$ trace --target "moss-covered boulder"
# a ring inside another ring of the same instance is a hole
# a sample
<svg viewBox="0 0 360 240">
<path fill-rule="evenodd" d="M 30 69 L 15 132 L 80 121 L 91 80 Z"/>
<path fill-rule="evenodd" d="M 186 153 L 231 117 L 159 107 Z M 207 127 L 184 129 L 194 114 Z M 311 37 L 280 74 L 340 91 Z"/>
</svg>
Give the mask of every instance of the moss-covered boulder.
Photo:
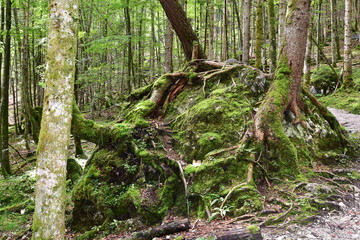
<svg viewBox="0 0 360 240">
<path fill-rule="evenodd" d="M 101 225 L 114 219 L 123 220 L 140 217 L 147 224 L 153 224 L 159 222 L 184 194 L 183 187 L 178 177 L 177 165 L 172 162 L 168 159 L 144 150 L 138 150 L 132 153 L 103 148 L 95 153 L 85 169 L 85 175 L 76 185 L 73 192 L 74 207 L 73 214 L 73 228 L 80 230 L 87 230 L 95 225 Z"/>
</svg>

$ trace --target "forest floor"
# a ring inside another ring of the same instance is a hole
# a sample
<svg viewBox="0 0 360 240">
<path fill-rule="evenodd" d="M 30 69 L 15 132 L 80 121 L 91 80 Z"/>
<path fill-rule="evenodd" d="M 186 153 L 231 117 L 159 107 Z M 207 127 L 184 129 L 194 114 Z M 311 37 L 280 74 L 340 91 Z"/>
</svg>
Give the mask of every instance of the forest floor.
<svg viewBox="0 0 360 240">
<path fill-rule="evenodd" d="M 262 234 L 265 239 L 274 240 L 307 239 L 336 240 L 340 240 L 360 239 L 360 181 L 353 181 L 354 190 L 353 194 L 344 195 L 338 203 L 340 207 L 340 209 L 328 212 L 325 212 L 318 216 L 315 216 L 314 221 L 305 226 L 298 224 L 293 224 L 286 226 L 278 226 L 275 228 L 268 228 L 262 229 Z M 360 115 L 351 114 L 343 110 L 331 108 L 328 109 L 335 115 L 338 120 L 349 132 L 360 135 Z M 360 169 L 360 156 L 358 156 L 359 159 L 353 164 L 359 173 Z"/>
<path fill-rule="evenodd" d="M 351 190 L 347 190 L 341 191 L 335 190 L 339 195 L 337 199 L 332 202 L 334 208 L 323 207 L 317 215 L 311 216 L 300 221 L 294 221 L 291 216 L 286 217 L 281 225 L 273 225 L 261 228 L 262 239 L 271 240 L 313 239 L 325 240 L 329 239 L 334 240 L 360 239 L 360 180 L 354 180 L 348 185 Z M 197 239 L 214 239 L 210 236 L 221 236 L 239 229 L 243 229 L 253 224 L 253 220 L 263 223 L 269 218 L 254 217 L 255 215 L 250 214 L 243 218 L 234 218 L 226 217 L 223 219 L 217 219 L 210 222 L 197 219 L 191 219 L 192 229 L 161 237 L 155 239 L 159 240 L 174 239 L 192 240 Z M 337 118 L 350 134 L 354 134 L 356 138 L 360 138 L 360 115 L 351 114 L 343 110 L 331 108 L 329 109 Z M 357 160 L 347 167 L 354 171 L 360 172 L 360 155 Z M 100 239 L 120 239 L 126 235 L 122 234 L 112 234 Z M 319 178 L 314 178 L 311 181 L 325 185 L 329 182 L 319 180 Z M 331 172 L 340 172 L 344 170 L 337 167 L 333 169 L 327 169 Z M 170 151 L 166 151 L 174 158 L 177 159 L 180 157 Z M 152 122 L 165 131 L 168 131 L 158 122 Z M 171 217 L 165 223 L 176 220 Z M 268 190 L 267 197 L 271 196 L 272 192 Z M 298 195 L 299 199 L 303 196 Z"/>
</svg>

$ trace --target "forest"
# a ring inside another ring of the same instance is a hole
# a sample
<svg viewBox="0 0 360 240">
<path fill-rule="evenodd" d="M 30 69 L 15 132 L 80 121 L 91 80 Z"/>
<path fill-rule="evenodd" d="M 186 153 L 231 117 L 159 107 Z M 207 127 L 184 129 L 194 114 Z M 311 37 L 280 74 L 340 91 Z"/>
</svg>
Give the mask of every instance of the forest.
<svg viewBox="0 0 360 240">
<path fill-rule="evenodd" d="M 204 240 L 217 239 L 298 239 L 305 235 L 310 239 L 359 239 L 360 221 L 360 0 L 48 0 L 0 0 L 0 17 L 0 239 L 131 239 L 135 240 L 148 239 Z M 324 226 L 314 220 L 328 217 L 333 223 Z M 316 238 L 316 226 L 323 227 Z"/>
</svg>

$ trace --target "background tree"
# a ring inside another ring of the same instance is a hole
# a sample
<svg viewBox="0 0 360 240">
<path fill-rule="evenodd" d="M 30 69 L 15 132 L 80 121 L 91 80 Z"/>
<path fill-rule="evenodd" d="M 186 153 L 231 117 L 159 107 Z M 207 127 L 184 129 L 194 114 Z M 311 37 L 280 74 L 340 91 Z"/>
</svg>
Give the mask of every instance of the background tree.
<svg viewBox="0 0 360 240">
<path fill-rule="evenodd" d="M 187 60 L 191 60 L 194 57 L 197 59 L 205 59 L 206 57 L 200 44 L 198 38 L 193 30 L 191 25 L 187 17 L 185 12 L 177 0 L 159 0 L 172 26 L 180 40 Z M 198 47 L 197 53 L 198 51 L 197 55 L 198 56 L 193 56 L 194 45 Z"/>
<path fill-rule="evenodd" d="M 68 147 L 70 143 L 70 136 L 73 96 L 74 92 L 73 89 L 75 73 L 75 62 L 77 46 L 77 35 L 75 19 L 77 19 L 78 4 L 76 0 L 51 0 L 49 3 L 49 27 L 47 57 L 47 67 L 45 75 L 45 89 L 43 114 L 39 142 L 37 150 L 37 177 L 36 188 L 35 211 L 33 225 L 33 239 L 63 239 L 65 234 L 65 218 L 66 166 L 68 155 Z"/>
<path fill-rule="evenodd" d="M 352 1 L 350 0 L 345 0 L 345 7 L 344 28 L 344 62 L 343 81 L 343 85 L 345 88 L 350 86 L 352 83 L 352 68 L 351 51 L 352 51 L 351 47 L 352 29 L 351 25 L 352 21 Z"/>
<path fill-rule="evenodd" d="M 11 47 L 11 40 L 10 36 L 11 26 L 11 4 L 12 4 L 11 0 L 6 0 L 6 24 L 5 22 L 6 28 L 5 41 L 4 52 L 5 50 L 4 59 L 4 65 L 2 79 L 3 77 L 2 84 L 2 92 L 1 111 L 0 126 L 1 140 L 0 138 L 2 144 L 0 146 L 1 154 L 0 152 L 1 158 L 1 166 L 2 172 L 5 177 L 11 174 L 9 152 L 9 115 L 8 111 L 9 107 L 9 85 L 10 81 Z"/>
</svg>

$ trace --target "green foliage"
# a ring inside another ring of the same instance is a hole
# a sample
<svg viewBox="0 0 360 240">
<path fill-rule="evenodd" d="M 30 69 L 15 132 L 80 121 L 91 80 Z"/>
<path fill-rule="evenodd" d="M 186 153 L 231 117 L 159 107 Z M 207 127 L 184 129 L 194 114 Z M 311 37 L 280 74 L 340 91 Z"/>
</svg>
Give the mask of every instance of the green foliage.
<svg viewBox="0 0 360 240">
<path fill-rule="evenodd" d="M 338 79 L 338 70 L 336 73 L 327 65 L 320 65 L 320 67 L 315 70 L 312 74 L 311 77 L 310 84 L 315 87 L 316 90 L 320 92 L 321 91 L 323 95 L 327 95 L 334 91 L 339 80 Z"/>
<path fill-rule="evenodd" d="M 320 101 L 324 103 L 327 106 L 339 109 L 343 109 L 348 111 L 351 113 L 356 114 L 360 114 L 360 93 L 359 95 L 360 89 L 360 68 L 354 68 L 353 71 L 353 76 L 354 86 L 350 88 L 346 89 L 345 88 L 341 88 L 334 93 L 330 95 L 321 98 Z"/>
</svg>

